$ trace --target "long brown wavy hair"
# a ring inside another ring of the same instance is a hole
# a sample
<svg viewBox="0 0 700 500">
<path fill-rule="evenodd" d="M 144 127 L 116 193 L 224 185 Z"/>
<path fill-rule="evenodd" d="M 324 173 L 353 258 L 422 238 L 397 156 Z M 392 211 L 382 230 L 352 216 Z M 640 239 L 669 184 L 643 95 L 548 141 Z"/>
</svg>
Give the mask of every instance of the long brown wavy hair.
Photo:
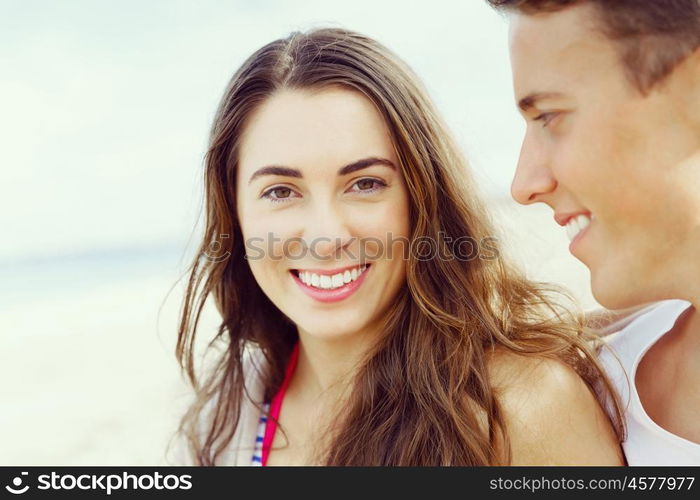
<svg viewBox="0 0 700 500">
<path fill-rule="evenodd" d="M 242 354 L 248 345 L 260 347 L 268 365 L 262 376 L 267 401 L 281 385 L 287 360 L 298 337 L 295 325 L 270 301 L 257 284 L 248 265 L 235 201 L 237 157 L 246 120 L 259 105 L 280 89 L 318 89 L 336 85 L 360 92 L 374 104 L 389 128 L 409 195 L 411 238 L 432 238 L 433 242 L 468 237 L 479 243 L 495 235 L 484 205 L 476 193 L 466 163 L 417 78 L 402 61 L 381 44 L 360 34 L 340 29 L 319 29 L 270 42 L 252 55 L 232 77 L 215 116 L 205 160 L 205 190 L 206 220 L 203 240 L 191 267 L 180 319 L 176 356 L 196 392 L 196 399 L 180 422 L 180 429 L 197 464 L 214 465 L 236 432 L 245 391 Z M 327 446 L 318 454 L 327 465 L 489 465 L 509 462 L 508 430 L 487 370 L 489 355 L 497 348 L 513 353 L 558 359 L 573 367 L 595 393 L 613 394 L 611 386 L 596 358 L 595 337 L 586 332 L 581 313 L 563 304 L 564 296 L 553 288 L 527 280 L 507 262 L 494 239 L 490 239 L 491 257 L 469 260 L 457 258 L 416 259 L 408 255 L 405 282 L 390 306 L 378 343 L 370 350 L 354 378 L 348 402 Z M 209 346 L 218 345 L 216 364 L 199 377 L 195 368 L 195 338 L 201 313 L 209 296 L 213 296 L 222 320 Z M 614 427 L 621 438 L 620 406 L 615 398 Z M 211 413 L 203 410 L 214 401 Z M 506 458 L 497 451 L 505 446 Z"/>
</svg>

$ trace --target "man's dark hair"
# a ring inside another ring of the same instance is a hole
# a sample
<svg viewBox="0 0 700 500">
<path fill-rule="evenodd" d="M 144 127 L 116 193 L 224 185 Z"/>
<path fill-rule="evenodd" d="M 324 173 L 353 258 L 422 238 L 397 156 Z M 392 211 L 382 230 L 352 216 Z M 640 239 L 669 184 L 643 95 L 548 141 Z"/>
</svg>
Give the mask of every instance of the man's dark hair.
<svg viewBox="0 0 700 500">
<path fill-rule="evenodd" d="M 594 7 L 598 23 L 602 33 L 617 44 L 622 64 L 629 80 L 641 93 L 646 93 L 672 73 L 673 69 L 700 47 L 700 0 L 487 0 L 490 5 L 499 10 L 516 11 L 527 15 L 548 12 L 555 12 L 575 5 L 590 4 Z"/>
</svg>

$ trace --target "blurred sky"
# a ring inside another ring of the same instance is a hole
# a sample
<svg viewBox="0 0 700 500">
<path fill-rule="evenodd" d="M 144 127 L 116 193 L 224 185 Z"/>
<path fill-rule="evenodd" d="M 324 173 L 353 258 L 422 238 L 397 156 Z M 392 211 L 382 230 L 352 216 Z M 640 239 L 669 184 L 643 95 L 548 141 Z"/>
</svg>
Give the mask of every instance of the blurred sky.
<svg viewBox="0 0 700 500">
<path fill-rule="evenodd" d="M 8 264 L 54 256 L 178 246 L 189 239 L 201 204 L 202 157 L 213 112 L 230 76 L 250 53 L 266 43 L 296 30 L 319 26 L 339 26 L 369 34 L 395 51 L 417 71 L 470 159 L 484 192 L 506 198 L 524 127 L 513 106 L 507 44 L 507 23 L 480 0 L 386 1 L 353 0 L 263 1 L 12 1 L 0 1 L 0 181 L 0 263 Z"/>
</svg>

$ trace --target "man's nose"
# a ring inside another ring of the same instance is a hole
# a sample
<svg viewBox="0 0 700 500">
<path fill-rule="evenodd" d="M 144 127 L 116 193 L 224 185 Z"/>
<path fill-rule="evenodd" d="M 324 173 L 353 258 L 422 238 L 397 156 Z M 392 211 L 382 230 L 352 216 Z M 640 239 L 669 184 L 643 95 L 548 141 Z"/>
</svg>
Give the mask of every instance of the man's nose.
<svg viewBox="0 0 700 500">
<path fill-rule="evenodd" d="M 557 186 L 557 182 L 553 175 L 551 170 L 548 165 L 543 150 L 536 144 L 532 143 L 528 143 L 526 138 L 521 150 L 516 172 L 511 185 L 511 194 L 514 200 L 521 204 L 526 205 L 540 201 L 544 201 L 543 196 L 553 192 Z"/>
</svg>

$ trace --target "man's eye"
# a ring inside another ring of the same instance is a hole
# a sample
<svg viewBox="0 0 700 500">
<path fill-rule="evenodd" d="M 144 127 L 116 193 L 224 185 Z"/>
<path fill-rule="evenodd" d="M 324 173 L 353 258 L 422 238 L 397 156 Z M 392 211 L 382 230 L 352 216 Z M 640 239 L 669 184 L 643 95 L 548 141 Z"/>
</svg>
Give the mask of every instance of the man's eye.
<svg viewBox="0 0 700 500">
<path fill-rule="evenodd" d="M 539 115 L 534 118 L 534 122 L 535 121 L 543 122 L 542 123 L 543 128 L 548 126 L 552 120 L 558 116 L 558 112 L 547 112 Z"/>
</svg>

